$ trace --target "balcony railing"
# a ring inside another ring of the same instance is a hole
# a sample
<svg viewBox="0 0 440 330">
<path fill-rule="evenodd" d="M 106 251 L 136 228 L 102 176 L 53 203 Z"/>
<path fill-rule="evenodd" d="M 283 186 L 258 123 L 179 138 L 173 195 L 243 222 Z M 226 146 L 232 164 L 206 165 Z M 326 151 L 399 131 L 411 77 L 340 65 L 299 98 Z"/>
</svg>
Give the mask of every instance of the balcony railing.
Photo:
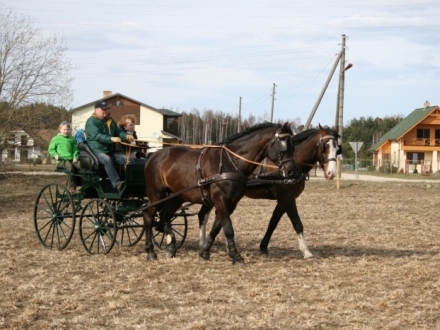
<svg viewBox="0 0 440 330">
<path fill-rule="evenodd" d="M 404 139 L 404 145 L 411 146 L 431 146 L 431 142 L 434 142 L 433 146 L 440 146 L 440 139 L 419 138 L 412 138 L 410 139 Z"/>
</svg>

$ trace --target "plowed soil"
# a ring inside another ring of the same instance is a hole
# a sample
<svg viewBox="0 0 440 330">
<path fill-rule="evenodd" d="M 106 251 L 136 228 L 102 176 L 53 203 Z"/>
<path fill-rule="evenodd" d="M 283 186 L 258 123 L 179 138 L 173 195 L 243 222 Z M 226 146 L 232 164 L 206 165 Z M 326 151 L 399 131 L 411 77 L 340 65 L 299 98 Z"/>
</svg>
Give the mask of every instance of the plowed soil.
<svg viewBox="0 0 440 330">
<path fill-rule="evenodd" d="M 5 329 L 440 329 L 440 182 L 386 182 L 342 181 L 340 189 L 336 189 L 335 182 L 318 179 L 310 180 L 297 202 L 305 230 L 305 237 L 315 258 L 304 260 L 299 250 L 296 235 L 286 215 L 273 235 L 269 248 L 270 258 L 260 257 L 258 247 L 275 204 L 275 201 L 243 199 L 232 216 L 238 249 L 245 259 L 244 265 L 232 265 L 226 249 L 224 235 L 220 234 L 213 247 L 210 262 L 201 262 L 198 258 L 198 226 L 196 217 L 190 217 L 187 239 L 174 259 L 167 258 L 163 251 L 157 250 L 159 260 L 152 262 L 146 260 L 142 241 L 132 248 L 115 246 L 108 255 L 87 256 L 76 231 L 68 247 L 61 251 L 47 250 L 38 242 L 33 223 L 33 209 L 38 192 L 46 183 L 66 181 L 63 176 L 26 176 L 9 174 L 0 178 L 0 328 Z"/>
</svg>

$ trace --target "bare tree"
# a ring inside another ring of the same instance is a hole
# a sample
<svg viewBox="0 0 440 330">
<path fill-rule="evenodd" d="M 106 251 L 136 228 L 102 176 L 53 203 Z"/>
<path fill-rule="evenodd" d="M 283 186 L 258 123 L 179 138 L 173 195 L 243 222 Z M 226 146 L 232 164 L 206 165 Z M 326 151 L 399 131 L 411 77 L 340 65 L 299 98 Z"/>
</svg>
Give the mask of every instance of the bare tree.
<svg viewBox="0 0 440 330">
<path fill-rule="evenodd" d="M 72 99 L 71 83 L 73 79 L 70 75 L 70 71 L 73 67 L 70 60 L 65 57 L 66 47 L 64 39 L 56 35 L 45 37 L 40 30 L 34 26 L 34 19 L 29 16 L 17 13 L 10 8 L 3 6 L 0 12 L 0 136 L 0 153 L 2 146 L 1 141 L 5 141 L 5 137 L 11 129 L 23 124 L 26 113 L 23 107 L 31 103 L 40 102 L 66 106 Z"/>
</svg>

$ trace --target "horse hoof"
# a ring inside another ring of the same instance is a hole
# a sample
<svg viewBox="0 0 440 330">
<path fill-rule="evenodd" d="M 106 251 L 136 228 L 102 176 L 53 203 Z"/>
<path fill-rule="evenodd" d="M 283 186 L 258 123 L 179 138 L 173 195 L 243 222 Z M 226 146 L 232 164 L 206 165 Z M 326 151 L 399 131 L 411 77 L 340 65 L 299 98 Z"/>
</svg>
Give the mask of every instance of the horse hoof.
<svg viewBox="0 0 440 330">
<path fill-rule="evenodd" d="M 237 258 L 239 259 L 234 259 L 232 263 L 234 264 L 232 265 L 238 264 L 240 265 L 244 264 L 244 259 L 242 258 Z"/>
<path fill-rule="evenodd" d="M 263 252 L 262 250 L 260 253 L 260 256 L 265 258 L 269 258 L 269 255 L 267 251 Z"/>
<path fill-rule="evenodd" d="M 306 259 L 313 258 L 313 254 L 311 252 L 307 251 L 304 253 L 304 259 Z"/>
<path fill-rule="evenodd" d="M 199 253 L 200 260 L 206 261 L 210 259 L 210 252 L 207 251 L 203 251 Z"/>
<path fill-rule="evenodd" d="M 157 254 L 155 252 L 151 252 L 147 254 L 147 259 L 148 261 L 157 260 Z"/>
<path fill-rule="evenodd" d="M 165 251 L 167 256 L 171 258 L 174 258 L 176 254 L 176 250 L 174 249 L 168 249 L 168 247 Z"/>
</svg>

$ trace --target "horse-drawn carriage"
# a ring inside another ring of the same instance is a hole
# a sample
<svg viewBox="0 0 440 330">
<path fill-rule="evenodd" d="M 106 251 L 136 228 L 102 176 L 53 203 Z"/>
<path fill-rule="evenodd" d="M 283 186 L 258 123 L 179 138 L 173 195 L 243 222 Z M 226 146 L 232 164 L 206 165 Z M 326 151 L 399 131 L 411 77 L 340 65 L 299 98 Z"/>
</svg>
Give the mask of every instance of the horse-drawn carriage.
<svg viewBox="0 0 440 330">
<path fill-rule="evenodd" d="M 157 258 L 154 246 L 164 249 L 169 256 L 173 256 L 186 238 L 188 217 L 195 214 L 188 213 L 188 206 L 192 204 L 203 204 L 198 214 L 200 228 L 204 230 L 210 211 L 216 208 L 216 220 L 208 238 L 200 237 L 201 246 L 200 257 L 209 260 L 211 247 L 222 226 L 228 243 L 229 254 L 234 263 L 244 261 L 235 246 L 234 235 L 230 215 L 245 194 L 252 198 L 277 199 L 277 204 L 264 240 L 266 249 L 271 235 L 283 213 L 287 212 L 298 235 L 301 250 L 306 258 L 311 255 L 302 236 L 302 225 L 294 202 L 304 188 L 304 178 L 309 171 L 318 161 L 330 180 L 335 174 L 335 159 L 338 149 L 336 132 L 328 129 L 311 130 L 301 133 L 298 138 L 294 137 L 288 125 L 265 124 L 250 128 L 229 138 L 215 146 L 205 146 L 199 150 L 183 147 L 164 148 L 153 154 L 147 162 L 131 163 L 126 166 L 125 173 L 126 188 L 121 192 L 115 191 L 100 172 L 98 160 L 85 145 L 80 146 L 81 170 L 78 175 L 83 183 L 79 194 L 71 195 L 65 186 L 58 184 L 49 184 L 42 189 L 37 199 L 34 212 L 34 222 L 39 240 L 47 248 L 64 249 L 73 235 L 77 216 L 79 219 L 79 231 L 82 244 L 89 254 L 107 254 L 116 243 L 133 247 L 145 235 L 145 248 L 149 261 Z M 254 174 L 258 166 L 273 168 L 269 173 Z M 261 163 L 265 158 L 270 160 L 268 164 Z"/>
<path fill-rule="evenodd" d="M 67 247 L 73 235 L 78 220 L 79 233 L 82 244 L 88 254 L 108 254 L 116 242 L 123 246 L 133 246 L 141 240 L 144 230 L 142 212 L 135 212 L 146 205 L 144 173 L 145 159 L 129 162 L 121 172 L 127 186 L 120 192 L 113 188 L 97 158 L 89 148 L 86 142 L 81 142 L 78 146 L 80 154 L 80 165 L 81 169 L 77 174 L 73 174 L 81 187 L 77 194 L 71 194 L 66 186 L 56 183 L 50 183 L 42 188 L 37 198 L 34 210 L 34 224 L 38 238 L 45 248 L 62 250 Z M 191 215 L 187 211 L 188 205 L 184 205 L 174 216 L 171 220 L 172 226 L 178 238 L 178 246 L 182 246 L 187 234 L 187 218 Z M 159 213 L 156 217 L 154 229 L 154 243 L 161 249 L 165 243 L 163 227 Z M 57 172 L 67 172 L 58 168 Z"/>
</svg>

